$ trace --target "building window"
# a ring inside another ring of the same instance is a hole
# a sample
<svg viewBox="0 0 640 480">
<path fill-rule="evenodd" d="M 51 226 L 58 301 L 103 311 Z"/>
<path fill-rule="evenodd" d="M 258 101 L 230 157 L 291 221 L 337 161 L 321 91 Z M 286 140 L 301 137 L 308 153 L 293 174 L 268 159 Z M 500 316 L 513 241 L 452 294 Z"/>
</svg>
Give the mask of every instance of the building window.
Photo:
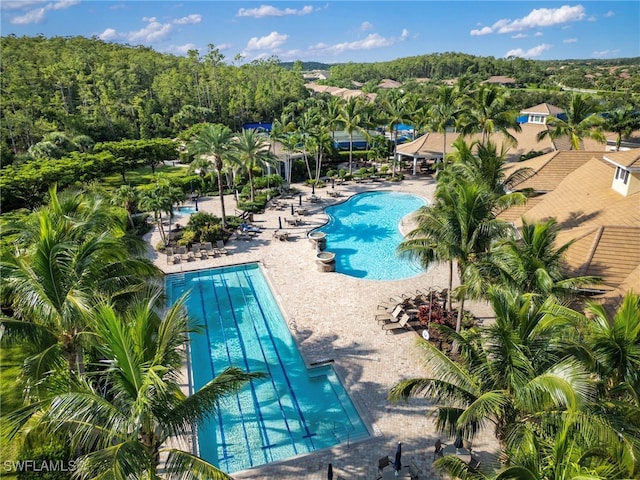
<svg viewBox="0 0 640 480">
<path fill-rule="evenodd" d="M 621 167 L 616 167 L 615 179 L 618 180 L 622 180 L 622 182 L 625 186 L 628 182 L 628 181 L 630 173 L 629 171 Z"/>
</svg>

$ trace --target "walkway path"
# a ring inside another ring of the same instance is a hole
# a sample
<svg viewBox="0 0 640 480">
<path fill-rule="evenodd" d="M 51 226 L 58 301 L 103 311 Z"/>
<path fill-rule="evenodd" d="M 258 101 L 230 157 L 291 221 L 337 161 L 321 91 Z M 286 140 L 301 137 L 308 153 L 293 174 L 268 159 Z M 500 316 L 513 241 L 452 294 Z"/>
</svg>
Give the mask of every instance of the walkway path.
<svg viewBox="0 0 640 480">
<path fill-rule="evenodd" d="M 413 461 L 421 472 L 420 478 L 440 478 L 432 469 L 433 445 L 438 437 L 431 416 L 435 408 L 422 398 L 394 404 L 387 400 L 388 390 L 402 378 L 425 375 L 415 333 L 407 332 L 386 335 L 374 319 L 377 304 L 393 295 L 433 286 L 447 286 L 448 269 L 443 265 L 412 278 L 393 281 L 375 281 L 359 279 L 336 273 L 323 273 L 316 270 L 314 249 L 306 236 L 307 232 L 325 222 L 324 207 L 346 198 L 335 199 L 327 195 L 330 187 L 315 190 L 323 201 L 318 204 L 302 203 L 309 211 L 302 226 L 285 228 L 290 232 L 289 241 L 280 241 L 273 238 L 273 231 L 278 228 L 278 217 L 291 216 L 289 211 L 268 210 L 263 214 L 256 215 L 253 223 L 264 231 L 251 240 L 233 238 L 227 243 L 228 255 L 211 259 L 168 265 L 163 254 L 151 253 L 156 264 L 167 273 L 259 261 L 307 364 L 332 358 L 336 369 L 373 434 L 371 438 L 354 444 L 338 446 L 266 466 L 233 474 L 235 479 L 325 480 L 328 462 L 333 464 L 335 478 L 366 480 L 378 478 L 377 460 L 384 455 L 393 456 L 397 442 L 403 442 L 403 461 L 408 464 Z M 428 177 L 396 183 L 350 184 L 334 187 L 346 196 L 371 189 L 410 192 L 431 200 L 435 185 Z M 486 462 L 498 446 L 489 431 L 474 442 L 474 449 Z M 199 199 L 199 209 L 220 215 L 219 198 Z M 478 315 L 485 317 L 491 314 L 485 304 L 471 304 L 470 308 Z M 236 205 L 232 195 L 226 198 L 227 212 L 232 212 Z M 160 240 L 156 231 L 148 235 L 149 244 L 156 245 Z M 311 194 L 311 188 L 299 186 L 304 198 Z M 178 222 L 186 225 L 188 218 L 177 218 Z M 452 443 L 452 439 L 443 438 L 444 443 Z M 298 197 L 291 201 L 298 206 Z"/>
</svg>

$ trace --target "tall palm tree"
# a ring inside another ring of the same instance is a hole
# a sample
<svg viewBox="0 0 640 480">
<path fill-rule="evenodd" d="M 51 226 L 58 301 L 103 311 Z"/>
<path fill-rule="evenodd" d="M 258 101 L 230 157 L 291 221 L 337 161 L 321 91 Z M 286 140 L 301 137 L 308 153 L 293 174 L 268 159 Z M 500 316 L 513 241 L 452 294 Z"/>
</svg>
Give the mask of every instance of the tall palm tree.
<svg viewBox="0 0 640 480">
<path fill-rule="evenodd" d="M 10 340 L 27 340 L 35 345 L 35 352 L 28 360 L 27 376 L 37 380 L 50 373 L 54 364 L 61 358 L 65 360 L 69 373 L 84 371 L 83 345 L 88 328 L 82 315 L 91 308 L 95 295 L 108 295 L 116 300 L 127 298 L 131 293 L 144 287 L 147 279 L 159 275 L 159 271 L 147 260 L 132 254 L 141 251 L 123 233 L 125 225 L 119 218 L 111 216 L 111 223 L 107 223 L 108 211 L 104 203 L 100 212 L 89 206 L 91 202 L 81 195 L 74 195 L 72 203 L 61 200 L 52 188 L 50 205 L 34 213 L 24 226 L 14 251 L 4 253 L 0 263 L 0 280 L 3 302 L 11 308 L 12 316 L 1 321 L 6 329 L 4 337 Z M 80 205 L 72 207 L 76 202 Z"/>
<path fill-rule="evenodd" d="M 501 133 L 510 145 L 517 145 L 517 139 L 509 132 L 509 128 L 520 133 L 521 128 L 516 119 L 518 115 L 517 110 L 508 108 L 508 94 L 493 85 L 481 84 L 478 88 L 472 91 L 463 101 L 466 110 L 461 114 L 459 124 L 464 135 L 469 135 L 475 133 L 482 133 L 481 143 L 485 144 L 491 135 L 497 132 Z"/>
<path fill-rule="evenodd" d="M 218 185 L 218 191 L 221 207 L 222 227 L 226 229 L 226 215 L 224 197 L 224 191 L 222 179 L 224 168 L 231 158 L 234 146 L 232 131 L 224 125 L 220 124 L 213 124 L 206 127 L 195 137 L 191 140 L 188 149 L 206 162 L 212 162 L 217 175 Z"/>
<path fill-rule="evenodd" d="M 347 102 L 343 104 L 339 114 L 338 121 L 349 135 L 349 174 L 353 173 L 353 133 L 356 131 L 363 131 L 362 124 L 361 109 L 362 111 L 362 100 L 356 97 L 352 97 Z"/>
<path fill-rule="evenodd" d="M 382 101 L 382 108 L 392 131 L 392 137 L 394 144 L 392 166 L 392 175 L 395 176 L 396 159 L 398 132 L 398 126 L 407 120 L 408 112 L 405 99 L 402 93 L 396 90 L 392 90 Z"/>
<path fill-rule="evenodd" d="M 163 242 L 167 246 L 168 240 L 164 227 L 163 218 L 162 214 L 166 213 L 169 219 L 169 228 L 173 217 L 173 207 L 175 203 L 184 200 L 184 192 L 180 189 L 171 185 L 166 179 L 157 177 L 155 182 L 148 187 L 141 190 L 139 201 L 139 207 L 144 210 L 153 212 L 154 218 Z"/>
<path fill-rule="evenodd" d="M 583 138 L 590 138 L 602 143 L 606 143 L 606 138 L 601 129 L 604 120 L 601 115 L 596 114 L 595 106 L 578 93 L 572 96 L 569 108 L 566 113 L 567 120 L 554 116 L 547 117 L 547 124 L 549 128 L 540 132 L 537 137 L 539 141 L 548 136 L 553 140 L 563 137 L 568 137 L 570 141 L 572 150 L 580 150 Z"/>
<path fill-rule="evenodd" d="M 633 131 L 640 128 L 640 113 L 632 105 L 628 105 L 623 108 L 617 109 L 609 113 L 604 122 L 604 128 L 612 132 L 616 132 L 616 150 L 619 150 L 621 145 L 622 139 L 630 137 Z"/>
<path fill-rule="evenodd" d="M 250 198 L 251 202 L 255 202 L 255 192 L 253 176 L 255 168 L 263 168 L 268 164 L 272 166 L 276 166 L 277 158 L 270 150 L 268 141 L 264 135 L 251 129 L 247 129 L 242 131 L 236 138 L 234 142 L 234 160 L 241 169 L 247 172 L 250 186 Z"/>
<path fill-rule="evenodd" d="M 191 434 L 201 422 L 214 414 L 221 399 L 237 392 L 248 382 L 265 377 L 261 372 L 244 372 L 236 367 L 229 367 L 192 395 L 186 396 L 179 386 L 185 348 L 191 328 L 184 307 L 184 298 L 180 299 L 161 316 L 157 314 L 161 299 L 161 291 L 136 300 L 124 313 L 120 313 L 106 300 L 87 313 L 88 320 L 95 328 L 95 344 L 103 369 L 90 378 L 80 377 L 73 382 L 69 391 L 57 392 L 44 404 L 32 404 L 13 413 L 14 432 L 19 432 L 21 427 L 34 427 L 68 432 L 71 446 L 82 452 L 77 462 L 77 474 L 81 478 L 160 478 L 160 466 L 170 478 L 198 478 L 231 479 L 228 475 L 192 453 L 181 449 L 168 441 Z"/>
<path fill-rule="evenodd" d="M 456 117 L 461 110 L 459 105 L 458 98 L 454 87 L 444 85 L 439 88 L 431 106 L 429 114 L 430 126 L 436 132 L 443 133 L 443 161 L 446 157 L 447 143 L 446 138 L 448 128 L 452 126 Z"/>
<path fill-rule="evenodd" d="M 135 228 L 132 213 L 137 204 L 138 198 L 138 193 L 135 187 L 128 185 L 122 185 L 114 191 L 111 200 L 112 204 L 122 206 L 126 210 L 130 225 L 133 230 Z"/>
</svg>

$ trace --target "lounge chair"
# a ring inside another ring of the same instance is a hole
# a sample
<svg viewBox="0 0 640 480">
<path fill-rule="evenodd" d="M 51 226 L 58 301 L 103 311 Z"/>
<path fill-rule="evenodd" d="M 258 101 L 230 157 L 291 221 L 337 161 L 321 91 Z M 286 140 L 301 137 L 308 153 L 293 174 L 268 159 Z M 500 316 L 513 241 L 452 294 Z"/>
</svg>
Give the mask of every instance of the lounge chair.
<svg viewBox="0 0 640 480">
<path fill-rule="evenodd" d="M 296 226 L 299 224 L 300 220 L 297 218 L 291 218 L 285 217 L 285 222 L 290 225 L 295 226 Z"/>
<path fill-rule="evenodd" d="M 479 460 L 473 457 L 472 456 L 468 464 L 470 470 L 474 471 L 478 471 L 481 463 Z"/>
<path fill-rule="evenodd" d="M 188 252 L 186 246 L 179 246 L 178 248 L 178 252 L 181 261 L 189 261 L 191 257 Z"/>
<path fill-rule="evenodd" d="M 179 257 L 174 257 L 174 253 L 173 248 L 169 247 L 167 247 L 165 251 L 166 255 L 166 259 L 168 264 L 171 263 L 175 263 L 179 261 Z"/>
<path fill-rule="evenodd" d="M 414 325 L 410 321 L 411 317 L 407 313 L 403 313 L 398 321 L 388 321 L 382 325 L 382 330 L 385 330 L 388 334 L 388 332 L 400 329 L 405 329 L 408 327 Z"/>
<path fill-rule="evenodd" d="M 279 239 L 277 240 L 283 241 L 288 240 L 288 237 L 289 233 L 285 231 L 281 231 L 277 230 L 275 231 L 274 232 L 273 237 Z"/>
<path fill-rule="evenodd" d="M 403 308 L 402 304 L 396 304 L 391 312 L 376 314 L 375 318 L 378 322 L 382 322 L 386 323 L 391 322 L 396 322 L 400 320 L 400 316 L 403 312 Z"/>
<path fill-rule="evenodd" d="M 216 249 L 215 249 L 218 254 L 222 254 L 227 255 L 228 253 L 228 251 L 225 246 L 223 240 L 217 240 L 216 243 Z"/>
<path fill-rule="evenodd" d="M 214 248 L 212 247 L 212 243 L 210 242 L 206 242 L 202 244 L 202 251 L 206 253 L 207 257 L 208 256 L 216 257 L 216 252 Z"/>
<path fill-rule="evenodd" d="M 201 258 L 202 254 L 201 253 L 201 244 L 199 243 L 195 243 L 193 244 L 192 245 L 191 251 L 192 253 L 194 258 L 198 259 Z"/>
</svg>

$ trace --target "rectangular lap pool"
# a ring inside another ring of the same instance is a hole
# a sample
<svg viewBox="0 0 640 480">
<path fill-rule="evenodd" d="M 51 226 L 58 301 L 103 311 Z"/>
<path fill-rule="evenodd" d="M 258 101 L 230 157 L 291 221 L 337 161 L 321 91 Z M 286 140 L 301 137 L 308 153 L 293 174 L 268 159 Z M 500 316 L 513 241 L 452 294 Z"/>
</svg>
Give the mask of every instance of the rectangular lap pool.
<svg viewBox="0 0 640 480">
<path fill-rule="evenodd" d="M 307 369 L 265 278 L 257 264 L 242 265 L 167 276 L 166 287 L 168 302 L 174 302 L 184 291 L 191 291 L 186 305 L 190 315 L 205 331 L 191 336 L 191 363 L 194 388 L 199 389 L 230 364 L 248 371 L 265 371 L 269 377 L 247 385 L 238 395 L 225 398 L 219 407 L 220 414 L 198 429 L 199 455 L 225 472 L 231 473 L 333 446 L 339 443 L 360 440 L 369 436 L 367 429 L 331 365 Z"/>
</svg>

